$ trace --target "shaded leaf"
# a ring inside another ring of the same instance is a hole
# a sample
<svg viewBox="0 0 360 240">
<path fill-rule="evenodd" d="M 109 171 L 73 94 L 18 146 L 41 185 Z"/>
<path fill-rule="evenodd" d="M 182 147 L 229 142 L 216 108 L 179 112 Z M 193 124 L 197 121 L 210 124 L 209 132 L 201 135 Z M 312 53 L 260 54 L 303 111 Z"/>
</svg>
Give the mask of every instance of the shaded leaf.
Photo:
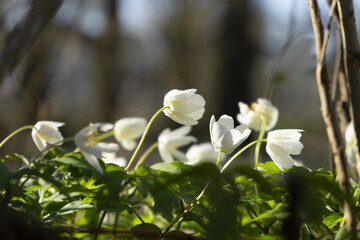
<svg viewBox="0 0 360 240">
<path fill-rule="evenodd" d="M 134 233 L 127 239 L 130 240 L 157 240 L 159 237 L 161 233 L 161 229 L 155 225 L 153 224 L 147 223 L 143 223 L 136 226 L 130 229 Z"/>
</svg>

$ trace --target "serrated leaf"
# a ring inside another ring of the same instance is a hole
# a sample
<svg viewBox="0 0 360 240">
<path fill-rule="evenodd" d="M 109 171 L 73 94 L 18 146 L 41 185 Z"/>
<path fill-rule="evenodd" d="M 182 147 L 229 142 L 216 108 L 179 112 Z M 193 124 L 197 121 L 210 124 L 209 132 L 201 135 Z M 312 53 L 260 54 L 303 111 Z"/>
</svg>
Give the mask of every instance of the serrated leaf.
<svg viewBox="0 0 360 240">
<path fill-rule="evenodd" d="M 253 179 L 264 191 L 272 195 L 272 191 L 273 187 L 259 172 L 255 170 L 251 167 L 247 165 L 239 165 L 234 168 L 233 171 L 239 173 L 243 175 L 245 175 L 249 178 Z"/>
<path fill-rule="evenodd" d="M 90 204 L 83 204 L 81 200 L 77 200 L 79 201 L 74 201 L 67 204 L 58 211 L 58 212 L 60 215 L 64 215 L 75 212 L 81 210 L 85 209 L 89 209 L 94 208 L 94 206 Z"/>
<path fill-rule="evenodd" d="M 267 219 L 275 217 L 281 217 L 283 218 L 289 215 L 289 213 L 285 204 L 283 203 L 278 203 L 277 206 L 272 209 L 261 214 L 257 217 L 250 220 L 250 222 L 258 221 L 263 219 Z"/>
<path fill-rule="evenodd" d="M 335 214 L 331 214 L 327 216 L 323 219 L 323 223 L 329 228 L 331 229 L 332 228 L 335 226 L 343 220 L 343 216 L 342 214 L 334 213 Z"/>
</svg>

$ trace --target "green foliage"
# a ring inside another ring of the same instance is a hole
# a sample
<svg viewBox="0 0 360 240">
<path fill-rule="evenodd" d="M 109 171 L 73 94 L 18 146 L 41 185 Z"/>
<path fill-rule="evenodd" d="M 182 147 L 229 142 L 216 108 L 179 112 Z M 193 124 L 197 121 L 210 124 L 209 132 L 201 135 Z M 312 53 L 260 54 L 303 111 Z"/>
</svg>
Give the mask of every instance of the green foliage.
<svg viewBox="0 0 360 240">
<path fill-rule="evenodd" d="M 0 163 L 0 189 L 1 205 L 10 207 L 21 215 L 31 217 L 27 224 L 31 225 L 33 220 L 41 222 L 44 226 L 65 238 L 70 236 L 74 239 L 89 238 L 97 231 L 100 239 L 108 239 L 115 235 L 117 239 L 190 239 L 194 237 L 210 239 L 259 239 L 270 240 L 287 239 L 290 231 L 301 239 L 348 239 L 347 233 L 343 223 L 343 204 L 345 200 L 354 205 L 355 200 L 344 194 L 340 189 L 338 183 L 332 173 L 323 169 L 312 171 L 302 167 L 294 167 L 282 173 L 273 162 L 258 164 L 256 169 L 246 165 L 234 166 L 232 170 L 223 173 L 213 164 L 207 163 L 197 166 L 190 166 L 180 162 L 154 164 L 150 166 L 140 165 L 134 171 L 126 172 L 123 168 L 113 164 L 104 164 L 104 174 L 100 174 L 78 153 L 68 152 L 60 148 L 53 148 L 44 156 L 30 162 L 22 156 L 15 154 L 6 157 L 21 161 L 27 165 L 14 172 L 9 171 L 2 159 Z M 352 191 L 355 191 L 356 184 L 352 184 Z M 358 218 L 357 209 L 352 208 Z"/>
</svg>

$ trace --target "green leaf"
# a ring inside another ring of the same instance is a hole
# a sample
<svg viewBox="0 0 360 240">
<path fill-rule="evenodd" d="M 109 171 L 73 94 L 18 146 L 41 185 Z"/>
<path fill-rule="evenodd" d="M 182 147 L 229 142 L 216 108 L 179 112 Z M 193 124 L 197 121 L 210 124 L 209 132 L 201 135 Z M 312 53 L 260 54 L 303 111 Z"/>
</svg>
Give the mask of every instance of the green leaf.
<svg viewBox="0 0 360 240">
<path fill-rule="evenodd" d="M 163 180 L 162 178 L 153 176 L 149 176 L 145 177 L 141 177 L 137 178 L 139 192 L 145 197 L 150 193 L 154 200 L 154 211 L 160 213 L 168 222 L 172 221 L 174 209 L 176 209 L 178 201 L 177 197 L 172 189 L 167 185 L 162 182 Z"/>
<path fill-rule="evenodd" d="M 349 238 L 346 227 L 346 225 L 344 226 L 341 228 L 340 228 L 335 237 L 335 240 L 348 240 Z"/>
<path fill-rule="evenodd" d="M 58 156 L 66 153 L 67 152 L 63 149 L 59 147 L 55 147 L 51 149 L 45 154 L 44 159 L 52 159 Z"/>
<path fill-rule="evenodd" d="M 17 160 L 22 162 L 26 164 L 27 165 L 29 165 L 29 160 L 25 157 L 22 155 L 15 153 L 13 154 L 11 154 L 6 156 L 7 158 Z"/>
<path fill-rule="evenodd" d="M 134 233 L 127 239 L 130 240 L 157 240 L 161 234 L 161 229 L 157 226 L 153 224 L 147 223 L 143 223 L 141 224 L 134 226 L 136 227 L 131 228 L 131 231 Z"/>
<path fill-rule="evenodd" d="M 6 166 L 3 159 L 0 159 L 0 190 L 5 188 L 9 185 L 12 175 L 11 173 Z"/>
<path fill-rule="evenodd" d="M 179 174 L 183 171 L 181 169 L 177 167 L 170 163 L 157 163 L 151 166 L 152 169 L 173 174 Z"/>
<path fill-rule="evenodd" d="M 289 215 L 289 213 L 285 204 L 283 203 L 278 203 L 274 208 L 267 211 L 261 214 L 257 217 L 250 220 L 250 222 L 258 221 L 260 220 L 267 219 L 275 217 L 279 217 L 283 218 Z"/>
<path fill-rule="evenodd" d="M 79 201 L 74 201 L 67 204 L 58 211 L 58 212 L 60 215 L 64 215 L 75 212 L 81 210 L 85 209 L 89 209 L 94 208 L 94 206 L 90 204 L 83 204 L 81 200 L 77 200 Z"/>
<path fill-rule="evenodd" d="M 78 158 L 67 156 L 63 156 L 61 157 L 57 157 L 50 160 L 51 161 L 55 164 L 59 164 L 67 166 L 71 166 L 90 170 L 94 170 L 94 168 L 86 161 L 82 158 Z"/>
<path fill-rule="evenodd" d="M 282 173 L 282 172 L 273 161 L 268 161 L 268 162 L 256 164 L 255 166 L 258 170 L 259 171 L 263 174 L 277 174 Z"/>
<path fill-rule="evenodd" d="M 247 165 L 238 165 L 240 166 L 236 166 L 233 171 L 243 175 L 245 175 L 249 178 L 253 179 L 263 190 L 271 195 L 273 195 L 272 192 L 273 187 L 259 172 L 255 170 L 251 167 Z"/>
<path fill-rule="evenodd" d="M 332 228 L 342 221 L 343 220 L 343 216 L 342 214 L 334 213 L 329 215 L 323 219 L 323 223 L 329 228 L 331 229 Z"/>
<path fill-rule="evenodd" d="M 192 166 L 187 165 L 182 162 L 176 161 L 175 162 L 169 163 L 157 163 L 151 166 L 152 169 L 167 173 L 174 174 L 181 174 L 184 170 L 188 170 L 192 168 Z"/>
</svg>

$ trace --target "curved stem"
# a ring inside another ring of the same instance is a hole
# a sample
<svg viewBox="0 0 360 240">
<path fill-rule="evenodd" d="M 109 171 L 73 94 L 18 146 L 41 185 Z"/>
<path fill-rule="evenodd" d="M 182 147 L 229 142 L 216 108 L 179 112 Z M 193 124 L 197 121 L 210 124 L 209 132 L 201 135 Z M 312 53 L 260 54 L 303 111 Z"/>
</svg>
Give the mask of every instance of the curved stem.
<svg viewBox="0 0 360 240">
<path fill-rule="evenodd" d="M 220 150 L 217 161 L 216 166 L 218 166 L 221 159 L 222 152 Z"/>
<path fill-rule="evenodd" d="M 157 141 L 156 143 L 155 143 L 149 147 L 146 151 L 140 158 L 138 162 L 135 167 L 135 169 L 141 164 L 142 164 L 147 157 L 159 144 Z"/>
<path fill-rule="evenodd" d="M 188 205 L 183 212 L 176 216 L 175 218 L 169 225 L 165 230 L 163 230 L 162 234 L 164 234 L 168 233 L 170 229 L 171 229 L 173 225 L 177 223 L 186 213 L 190 211 L 190 209 L 195 205 L 192 203 Z"/>
<path fill-rule="evenodd" d="M 265 133 L 266 125 L 266 120 L 263 114 L 260 115 L 262 124 L 261 127 L 261 129 L 258 139 L 259 140 L 263 139 Z M 254 160 L 254 165 L 258 164 L 260 150 L 261 144 L 261 142 L 259 142 L 256 144 Z"/>
<path fill-rule="evenodd" d="M 261 130 L 259 134 L 258 139 L 259 140 L 263 139 L 265 133 L 266 125 L 266 119 L 262 113 L 260 116 L 262 125 L 261 126 Z M 259 157 L 261 146 L 261 142 L 258 142 L 256 145 L 255 150 L 254 161 L 254 165 L 257 165 L 259 161 Z M 254 184 L 255 190 L 256 197 L 257 196 L 259 196 L 258 189 L 258 187 L 256 183 Z"/>
<path fill-rule="evenodd" d="M 138 145 L 129 162 L 126 168 L 125 167 L 125 171 L 128 171 L 132 164 L 135 158 L 139 151 L 140 147 L 141 147 L 148 132 L 150 127 L 157 116 L 164 110 L 169 108 L 169 106 L 164 106 L 166 107 L 163 107 L 156 112 L 150 120 L 146 128 Z"/>
<path fill-rule="evenodd" d="M 27 125 L 25 126 L 24 126 L 16 130 L 3 140 L 0 144 L 0 149 L 7 141 L 18 133 L 24 130 L 29 129 L 37 129 L 32 125 Z"/>
<path fill-rule="evenodd" d="M 95 234 L 93 239 L 96 240 L 97 240 L 98 235 L 100 230 L 105 217 L 107 212 L 106 208 L 104 211 L 103 209 L 103 212 L 99 221 Z"/>
<path fill-rule="evenodd" d="M 117 210 L 115 217 L 115 220 L 113 228 L 113 239 L 116 239 L 116 235 L 117 231 L 116 233 L 118 223 L 119 213 Z"/>
<path fill-rule="evenodd" d="M 228 161 L 221 170 L 220 173 L 222 173 L 236 158 L 242 153 L 250 147 L 255 144 L 259 142 L 266 142 L 269 140 L 265 139 L 260 139 L 262 140 L 257 140 L 250 143 L 237 152 L 232 158 L 228 160 Z"/>
</svg>

